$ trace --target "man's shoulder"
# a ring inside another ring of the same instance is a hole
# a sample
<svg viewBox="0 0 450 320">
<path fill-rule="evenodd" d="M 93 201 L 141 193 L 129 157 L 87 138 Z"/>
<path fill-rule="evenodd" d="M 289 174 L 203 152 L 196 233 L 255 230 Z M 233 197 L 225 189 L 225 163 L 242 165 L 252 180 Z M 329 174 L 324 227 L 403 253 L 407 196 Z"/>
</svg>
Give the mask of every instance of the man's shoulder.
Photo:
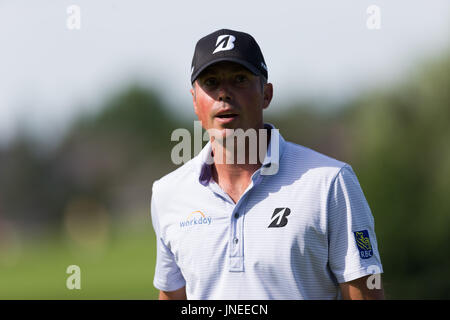
<svg viewBox="0 0 450 320">
<path fill-rule="evenodd" d="M 297 144 L 292 142 L 286 141 L 286 147 L 283 156 L 283 161 L 289 168 L 289 170 L 298 170 L 305 171 L 316 174 L 335 175 L 344 167 L 349 165 L 345 162 L 341 161 L 305 146 Z"/>
</svg>

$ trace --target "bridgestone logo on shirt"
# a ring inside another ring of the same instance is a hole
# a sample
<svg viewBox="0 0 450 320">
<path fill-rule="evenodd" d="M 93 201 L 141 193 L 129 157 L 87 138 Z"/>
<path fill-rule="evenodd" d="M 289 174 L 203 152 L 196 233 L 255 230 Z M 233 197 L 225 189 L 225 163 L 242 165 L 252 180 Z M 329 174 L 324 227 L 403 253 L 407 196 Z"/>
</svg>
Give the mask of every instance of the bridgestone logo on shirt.
<svg viewBox="0 0 450 320">
<path fill-rule="evenodd" d="M 268 227 L 268 228 L 272 228 L 283 227 L 287 225 L 288 222 L 287 215 L 288 217 L 291 211 L 289 208 L 276 208 L 273 214 L 271 219 L 271 223 Z"/>
</svg>

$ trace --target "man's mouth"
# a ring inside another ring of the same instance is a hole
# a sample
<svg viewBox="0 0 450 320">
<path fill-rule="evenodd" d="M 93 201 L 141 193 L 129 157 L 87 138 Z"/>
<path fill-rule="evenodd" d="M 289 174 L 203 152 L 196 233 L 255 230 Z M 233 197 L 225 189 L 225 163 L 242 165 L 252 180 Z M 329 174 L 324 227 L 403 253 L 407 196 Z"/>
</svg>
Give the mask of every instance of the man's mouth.
<svg viewBox="0 0 450 320">
<path fill-rule="evenodd" d="M 236 114 L 224 114 L 220 115 L 217 115 L 216 117 L 224 119 L 229 118 L 233 118 L 239 116 Z"/>
<path fill-rule="evenodd" d="M 228 113 L 226 114 L 220 114 L 215 117 L 218 122 L 222 124 L 226 124 L 230 123 L 234 121 L 238 118 L 238 114 L 232 113 Z"/>
</svg>

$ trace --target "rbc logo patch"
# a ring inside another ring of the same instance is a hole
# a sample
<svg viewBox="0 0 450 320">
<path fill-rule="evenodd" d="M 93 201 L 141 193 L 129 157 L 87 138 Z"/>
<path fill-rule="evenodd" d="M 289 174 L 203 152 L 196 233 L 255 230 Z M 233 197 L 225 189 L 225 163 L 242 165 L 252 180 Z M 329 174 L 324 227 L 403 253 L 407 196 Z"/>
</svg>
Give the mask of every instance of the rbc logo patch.
<svg viewBox="0 0 450 320">
<path fill-rule="evenodd" d="M 373 251 L 370 240 L 369 235 L 367 230 L 361 230 L 363 231 L 358 231 L 354 232 L 355 239 L 360 255 L 361 259 L 367 259 L 373 256 Z"/>
</svg>

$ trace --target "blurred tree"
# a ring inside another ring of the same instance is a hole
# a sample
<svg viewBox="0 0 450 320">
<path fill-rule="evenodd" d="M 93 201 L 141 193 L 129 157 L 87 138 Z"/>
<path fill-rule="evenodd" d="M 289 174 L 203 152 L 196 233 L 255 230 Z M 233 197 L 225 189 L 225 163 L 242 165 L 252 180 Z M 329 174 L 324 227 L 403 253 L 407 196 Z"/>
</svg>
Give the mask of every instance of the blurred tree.
<svg viewBox="0 0 450 320">
<path fill-rule="evenodd" d="M 287 113 L 267 118 L 280 128 L 286 138 L 348 163 L 354 168 L 375 218 L 378 242 L 385 271 L 384 280 L 388 298 L 450 298 L 450 276 L 447 272 L 450 268 L 450 258 L 447 247 L 450 240 L 450 199 L 448 195 L 450 187 L 450 56 L 448 51 L 441 56 L 422 65 L 405 82 L 388 89 L 379 90 L 363 95 L 334 112 L 323 114 L 313 105 L 295 105 Z"/>
<path fill-rule="evenodd" d="M 55 189 L 54 185 L 63 185 L 53 173 L 49 158 L 37 153 L 33 144 L 33 139 L 27 136 L 19 135 L 7 150 L 0 151 L 0 181 L 1 207 L 3 216 L 10 220 L 12 220 L 21 227 L 28 227 L 33 226 L 35 229 L 44 227 L 51 215 L 64 203 L 64 199 L 61 194 L 61 189 Z"/>
<path fill-rule="evenodd" d="M 385 275 L 387 291 L 394 297 L 403 298 L 450 298 L 450 259 L 447 246 L 450 241 L 450 199 L 448 195 L 450 183 L 450 56 L 447 51 L 441 58 L 425 64 L 405 83 L 386 92 L 375 92 L 355 102 L 347 121 L 352 130 L 354 141 L 353 156 L 362 185 L 376 219 L 376 228 L 385 269 Z"/>
<path fill-rule="evenodd" d="M 128 210 L 132 207 L 144 206 L 148 205 L 152 182 L 172 168 L 170 160 L 170 135 L 174 128 L 181 126 L 167 110 L 168 109 L 152 90 L 136 86 L 130 86 L 107 100 L 98 113 L 82 116 L 69 130 L 59 146 L 46 154 L 38 153 L 33 144 L 33 139 L 29 137 L 18 137 L 9 149 L 0 152 L 0 193 L 2 197 L 2 208 L 5 216 L 25 226 L 57 226 L 61 225 L 65 208 L 72 198 L 88 196 L 108 206 L 113 210 Z"/>
<path fill-rule="evenodd" d="M 450 198 L 447 193 L 450 188 L 450 55 L 448 51 L 438 59 L 426 63 L 403 83 L 391 88 L 365 94 L 332 112 L 322 112 L 312 104 L 295 104 L 286 112 L 266 117 L 267 121 L 274 123 L 286 138 L 348 163 L 354 168 L 375 218 L 378 242 L 385 273 L 383 277 L 388 298 L 450 298 L 450 257 L 447 253 L 447 245 L 450 240 Z M 24 226 L 60 226 L 67 208 L 78 199 L 84 198 L 97 204 L 108 212 L 129 214 L 136 210 L 144 210 L 148 222 L 152 182 L 177 167 L 170 161 L 170 150 L 178 142 L 171 142 L 170 137 L 173 129 L 182 127 L 192 131 L 193 125 L 176 118 L 154 91 L 133 84 L 108 99 L 97 113 L 82 116 L 69 130 L 59 146 L 45 154 L 36 149 L 32 137 L 20 136 L 8 149 L 0 150 L 0 215 Z"/>
</svg>

